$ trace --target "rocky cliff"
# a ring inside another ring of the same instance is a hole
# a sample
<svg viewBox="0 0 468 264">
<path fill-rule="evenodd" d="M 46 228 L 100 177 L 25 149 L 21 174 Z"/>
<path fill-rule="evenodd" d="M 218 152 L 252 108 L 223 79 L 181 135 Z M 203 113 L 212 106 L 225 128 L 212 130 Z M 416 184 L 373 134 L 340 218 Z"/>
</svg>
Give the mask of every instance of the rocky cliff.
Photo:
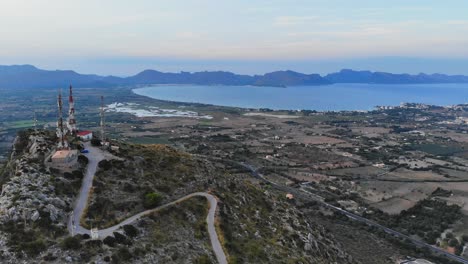
<svg viewBox="0 0 468 264">
<path fill-rule="evenodd" d="M 22 142 L 24 138 L 17 138 L 8 171 L 5 171 L 7 180 L 3 185 L 0 197 L 0 222 L 16 221 L 34 222 L 41 218 L 46 216 L 49 220 L 58 224 L 64 224 L 66 210 L 71 202 L 71 197 L 64 196 L 60 197 L 56 194 L 54 185 L 52 181 L 53 176 L 45 167 L 43 163 L 44 157 L 51 152 L 51 142 L 48 141 L 46 135 L 44 134 L 31 134 L 27 139 L 27 143 Z M 25 148 L 20 147 L 25 144 Z"/>
</svg>

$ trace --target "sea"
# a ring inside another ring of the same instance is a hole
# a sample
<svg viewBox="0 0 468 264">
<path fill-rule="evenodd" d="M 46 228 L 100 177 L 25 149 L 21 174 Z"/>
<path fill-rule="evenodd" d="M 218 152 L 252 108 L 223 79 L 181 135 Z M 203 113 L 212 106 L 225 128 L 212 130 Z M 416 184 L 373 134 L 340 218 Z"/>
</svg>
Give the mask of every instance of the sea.
<svg viewBox="0 0 468 264">
<path fill-rule="evenodd" d="M 199 103 L 223 106 L 250 108 L 267 108 L 275 110 L 302 110 L 335 111 L 349 110 L 356 111 L 366 111 L 375 109 L 375 106 L 396 106 L 403 102 L 414 103 L 420 103 L 444 106 L 468 103 L 468 84 L 414 84 L 410 85 L 370 84 L 332 84 L 334 85 L 315 86 L 266 87 L 246 86 L 202 85 L 159 85 L 137 88 L 132 91 L 136 94 L 160 100 L 182 102 Z"/>
</svg>

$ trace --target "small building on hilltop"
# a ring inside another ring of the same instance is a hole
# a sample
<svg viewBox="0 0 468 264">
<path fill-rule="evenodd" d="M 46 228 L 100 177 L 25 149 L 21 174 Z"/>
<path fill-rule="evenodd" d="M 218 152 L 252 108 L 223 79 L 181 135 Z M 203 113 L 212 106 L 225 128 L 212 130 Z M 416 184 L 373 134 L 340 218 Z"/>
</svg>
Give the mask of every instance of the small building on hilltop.
<svg viewBox="0 0 468 264">
<path fill-rule="evenodd" d="M 78 133 L 77 131 L 77 136 L 83 141 L 88 141 L 92 139 L 93 138 L 93 134 L 92 131 L 79 131 Z"/>
<path fill-rule="evenodd" d="M 58 150 L 52 155 L 51 159 L 53 164 L 72 164 L 76 162 L 77 160 L 78 155 L 78 151 L 76 150 L 68 150 L 64 149 L 66 150 Z"/>
</svg>

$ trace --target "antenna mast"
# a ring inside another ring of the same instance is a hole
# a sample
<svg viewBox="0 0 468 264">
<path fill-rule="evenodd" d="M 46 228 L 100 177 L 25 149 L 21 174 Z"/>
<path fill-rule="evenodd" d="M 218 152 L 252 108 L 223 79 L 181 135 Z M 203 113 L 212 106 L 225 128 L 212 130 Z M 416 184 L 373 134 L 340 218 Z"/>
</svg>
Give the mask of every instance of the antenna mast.
<svg viewBox="0 0 468 264">
<path fill-rule="evenodd" d="M 70 84 L 69 91 L 69 107 L 68 118 L 67 123 L 69 131 L 74 135 L 75 134 L 77 130 L 76 125 L 75 114 L 74 101 L 73 96 L 72 87 Z"/>
<path fill-rule="evenodd" d="M 104 117 L 104 98 L 105 97 L 101 96 L 101 100 L 100 115 L 101 120 L 100 121 L 100 125 L 101 141 L 103 145 L 105 141 L 105 137 L 104 124 L 105 126 Z"/>
<path fill-rule="evenodd" d="M 60 88 L 57 101 L 58 107 L 58 112 L 57 129 L 56 133 L 58 138 L 58 149 L 63 149 L 68 148 L 68 144 L 66 140 L 66 137 L 67 131 L 63 124 L 63 114 L 62 112 L 63 108 L 62 95 L 61 90 Z"/>
</svg>

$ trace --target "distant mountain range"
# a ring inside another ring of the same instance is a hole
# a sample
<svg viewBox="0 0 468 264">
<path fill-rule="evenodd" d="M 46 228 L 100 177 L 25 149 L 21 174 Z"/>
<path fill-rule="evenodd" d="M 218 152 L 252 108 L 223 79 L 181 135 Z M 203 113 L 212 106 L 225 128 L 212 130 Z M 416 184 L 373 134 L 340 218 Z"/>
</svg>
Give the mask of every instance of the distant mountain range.
<svg viewBox="0 0 468 264">
<path fill-rule="evenodd" d="M 415 75 L 365 71 L 357 71 L 346 69 L 323 76 L 316 74 L 305 74 L 292 71 L 277 71 L 260 75 L 242 75 L 221 71 L 166 73 L 153 70 L 146 70 L 131 77 L 102 76 L 91 74 L 80 74 L 70 70 L 58 70 L 52 71 L 39 69 L 31 65 L 14 65 L 10 66 L 0 66 L 0 88 L 47 88 L 62 87 L 72 84 L 76 87 L 109 87 L 135 85 L 160 84 L 166 84 L 233 85 L 276 86 L 282 87 L 304 85 L 327 85 L 335 83 L 415 84 L 446 83 L 468 83 L 468 76 L 458 75 L 430 74 L 422 74 Z"/>
</svg>

